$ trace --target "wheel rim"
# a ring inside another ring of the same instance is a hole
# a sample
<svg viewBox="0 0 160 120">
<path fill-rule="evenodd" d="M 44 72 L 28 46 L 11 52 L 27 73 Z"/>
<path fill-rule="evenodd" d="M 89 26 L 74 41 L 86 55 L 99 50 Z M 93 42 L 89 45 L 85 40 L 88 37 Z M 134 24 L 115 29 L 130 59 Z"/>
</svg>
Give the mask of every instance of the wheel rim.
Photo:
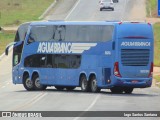
<svg viewBox="0 0 160 120">
<path fill-rule="evenodd" d="M 97 89 L 97 82 L 95 78 L 93 81 L 92 79 L 92 91 L 96 91 Z"/>
<path fill-rule="evenodd" d="M 83 78 L 82 83 L 82 88 L 83 90 L 86 89 L 87 85 L 87 80 L 86 82 L 85 78 Z"/>
<path fill-rule="evenodd" d="M 25 84 L 26 82 L 26 86 L 29 88 L 33 88 L 33 82 L 28 78 L 27 77 Z"/>
<path fill-rule="evenodd" d="M 40 83 L 40 79 L 38 78 L 37 77 L 35 81 L 35 85 L 37 88 L 41 88 L 42 87 Z"/>
</svg>

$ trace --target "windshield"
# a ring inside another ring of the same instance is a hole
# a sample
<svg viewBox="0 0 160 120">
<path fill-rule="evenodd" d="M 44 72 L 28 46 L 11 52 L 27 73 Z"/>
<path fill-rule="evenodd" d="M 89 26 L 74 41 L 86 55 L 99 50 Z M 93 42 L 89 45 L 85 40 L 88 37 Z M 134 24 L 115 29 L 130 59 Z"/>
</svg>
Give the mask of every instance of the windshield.
<svg viewBox="0 0 160 120">
<path fill-rule="evenodd" d="M 111 0 L 102 0 L 102 2 L 111 2 Z"/>
<path fill-rule="evenodd" d="M 30 24 L 31 23 L 25 23 L 21 25 L 20 25 L 16 33 L 15 39 L 14 42 L 23 41 L 25 40 L 25 38 L 28 28 Z"/>
<path fill-rule="evenodd" d="M 45 26 L 32 26 L 29 39 L 30 38 L 33 41 L 73 41 L 78 42 L 78 41 L 82 42 L 82 41 L 86 42 L 90 42 L 107 41 L 112 40 L 113 33 L 114 27 L 115 26 L 109 25 L 47 25 Z"/>
</svg>

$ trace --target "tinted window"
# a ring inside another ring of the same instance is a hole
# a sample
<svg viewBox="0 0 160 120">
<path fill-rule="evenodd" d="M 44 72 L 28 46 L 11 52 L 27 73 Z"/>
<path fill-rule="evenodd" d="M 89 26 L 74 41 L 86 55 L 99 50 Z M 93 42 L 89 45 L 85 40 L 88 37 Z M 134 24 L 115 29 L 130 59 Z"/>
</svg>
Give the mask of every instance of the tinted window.
<svg viewBox="0 0 160 120">
<path fill-rule="evenodd" d="M 50 54 L 46 55 L 42 54 L 34 54 L 36 55 L 32 55 L 25 58 L 24 65 L 26 67 L 35 67 L 40 68 L 38 67 L 43 68 L 79 68 L 80 66 L 81 60 L 81 56 L 79 55 L 57 55 L 59 54 L 54 55 Z"/>
<path fill-rule="evenodd" d="M 114 26 L 110 25 L 58 25 L 48 25 L 46 26 L 32 26 L 30 34 L 30 39 L 29 43 L 33 42 L 34 41 L 59 41 L 63 40 L 64 41 L 81 42 L 96 42 L 107 41 L 112 40 Z"/>
<path fill-rule="evenodd" d="M 15 66 L 20 63 L 21 57 L 23 46 L 23 42 L 19 43 L 21 44 L 15 45 L 14 44 L 13 51 L 13 66 Z"/>
<path fill-rule="evenodd" d="M 148 39 L 153 38 L 153 35 L 152 26 L 147 24 L 141 24 L 137 23 L 136 25 L 136 23 L 132 24 L 123 24 L 123 23 L 117 27 L 118 29 L 118 38 L 123 38 L 134 39 L 138 38 L 136 39 L 140 38 L 138 39 Z"/>
</svg>

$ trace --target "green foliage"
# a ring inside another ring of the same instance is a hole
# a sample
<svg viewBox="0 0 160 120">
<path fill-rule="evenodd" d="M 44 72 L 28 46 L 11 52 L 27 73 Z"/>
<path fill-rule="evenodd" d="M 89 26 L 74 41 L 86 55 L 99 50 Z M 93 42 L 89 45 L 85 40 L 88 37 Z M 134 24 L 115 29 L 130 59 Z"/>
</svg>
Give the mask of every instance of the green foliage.
<svg viewBox="0 0 160 120">
<path fill-rule="evenodd" d="M 146 6 L 147 16 L 150 17 L 157 17 L 157 0 L 147 0 L 147 5 L 146 3 L 147 8 Z"/>
<path fill-rule="evenodd" d="M 160 75 L 157 75 L 153 77 L 155 78 L 157 82 L 160 82 Z"/>
<path fill-rule="evenodd" d="M 15 34 L 11 33 L 0 33 L 0 56 L 5 50 L 5 46 L 6 48 L 7 44 L 13 41 L 14 41 Z"/>
<path fill-rule="evenodd" d="M 154 45 L 154 65 L 156 66 L 160 66 L 160 23 L 156 23 L 155 25 L 154 23 L 154 40 L 155 38 Z"/>
<path fill-rule="evenodd" d="M 31 21 L 38 20 L 38 18 L 49 6 L 54 0 L 0 0 L 0 26 L 18 25 L 27 21 Z"/>
<path fill-rule="evenodd" d="M 50 6 L 50 4 L 54 2 L 54 0 L 0 0 L 0 26 L 12 26 L 16 25 L 16 26 L 21 24 L 22 23 L 29 21 L 33 21 L 38 20 L 39 16 Z M 6 45 L 14 40 L 15 34 L 11 33 L 0 33 L 0 55 L 4 52 Z"/>
<path fill-rule="evenodd" d="M 154 79 L 156 79 L 156 82 L 159 83 L 160 81 L 160 75 L 156 75 L 155 77 L 154 75 Z M 158 87 L 160 87 L 160 84 L 158 84 Z"/>
</svg>

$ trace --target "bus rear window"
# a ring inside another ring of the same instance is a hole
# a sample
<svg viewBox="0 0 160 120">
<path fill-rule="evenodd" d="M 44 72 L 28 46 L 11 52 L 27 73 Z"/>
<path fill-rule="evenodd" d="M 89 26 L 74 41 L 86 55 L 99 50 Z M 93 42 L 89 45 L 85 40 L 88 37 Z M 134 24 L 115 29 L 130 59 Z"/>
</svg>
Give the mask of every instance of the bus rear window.
<svg viewBox="0 0 160 120">
<path fill-rule="evenodd" d="M 118 26 L 118 38 L 129 39 L 151 39 L 153 38 L 153 34 L 151 25 L 145 24 L 140 24 L 136 23 L 138 24 L 122 24 Z"/>
</svg>

